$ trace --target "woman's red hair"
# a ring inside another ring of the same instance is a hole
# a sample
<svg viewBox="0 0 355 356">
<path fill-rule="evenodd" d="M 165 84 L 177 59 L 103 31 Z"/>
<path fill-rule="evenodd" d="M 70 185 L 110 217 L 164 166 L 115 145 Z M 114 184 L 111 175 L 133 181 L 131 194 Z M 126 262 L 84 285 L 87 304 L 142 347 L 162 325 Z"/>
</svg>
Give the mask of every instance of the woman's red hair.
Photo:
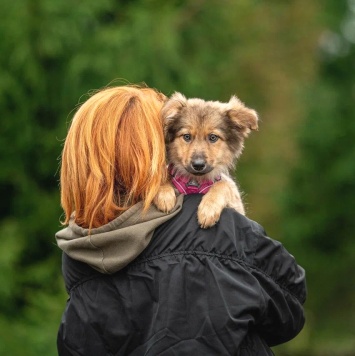
<svg viewBox="0 0 355 356">
<path fill-rule="evenodd" d="M 61 165 L 61 202 L 65 215 L 64 224 L 68 224 L 69 220 L 73 214 L 76 224 L 86 228 L 93 228 L 101 226 L 111 221 L 130 207 L 138 202 L 143 200 L 144 210 L 148 209 L 162 183 L 166 179 L 165 158 L 165 147 L 160 112 L 165 99 L 164 95 L 150 88 L 131 86 L 123 86 L 105 89 L 98 92 L 87 100 L 75 114 L 66 138 L 62 154 Z"/>
</svg>

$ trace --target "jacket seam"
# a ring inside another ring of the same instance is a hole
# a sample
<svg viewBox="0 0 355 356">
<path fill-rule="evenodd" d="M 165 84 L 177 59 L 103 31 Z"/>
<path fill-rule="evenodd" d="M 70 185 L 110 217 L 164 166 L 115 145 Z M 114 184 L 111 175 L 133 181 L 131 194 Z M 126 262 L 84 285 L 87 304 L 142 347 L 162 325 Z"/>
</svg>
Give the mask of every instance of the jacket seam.
<svg viewBox="0 0 355 356">
<path fill-rule="evenodd" d="M 72 286 L 68 291 L 69 293 L 73 292 L 76 288 L 82 284 L 86 283 L 88 281 L 98 278 L 102 276 L 102 274 L 95 274 L 88 277 L 84 277 L 86 278 L 81 279 Z"/>
<path fill-rule="evenodd" d="M 265 272 L 265 271 L 254 265 L 249 264 L 249 263 L 242 259 L 233 257 L 227 255 L 209 252 L 198 251 L 190 250 L 185 250 L 183 251 L 173 252 L 145 258 L 131 263 L 131 266 L 137 265 L 163 258 L 172 256 L 185 255 L 191 255 L 195 256 L 199 255 L 211 257 L 216 257 L 219 259 L 226 259 L 237 263 L 244 266 L 250 270 L 255 270 L 261 273 L 265 276 L 270 279 L 283 290 L 297 299 L 300 304 L 302 304 L 302 300 L 295 294 L 287 288 L 287 287 L 276 280 L 271 276 Z"/>
</svg>

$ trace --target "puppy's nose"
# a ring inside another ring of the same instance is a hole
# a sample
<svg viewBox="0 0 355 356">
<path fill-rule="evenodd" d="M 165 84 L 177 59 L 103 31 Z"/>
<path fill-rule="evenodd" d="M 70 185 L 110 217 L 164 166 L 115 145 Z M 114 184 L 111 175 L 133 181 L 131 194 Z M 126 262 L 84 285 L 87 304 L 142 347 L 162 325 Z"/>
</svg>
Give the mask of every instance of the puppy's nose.
<svg viewBox="0 0 355 356">
<path fill-rule="evenodd" d="M 203 171 L 206 167 L 206 163 L 204 159 L 200 158 L 193 160 L 191 163 L 192 168 L 196 171 L 199 172 Z"/>
</svg>

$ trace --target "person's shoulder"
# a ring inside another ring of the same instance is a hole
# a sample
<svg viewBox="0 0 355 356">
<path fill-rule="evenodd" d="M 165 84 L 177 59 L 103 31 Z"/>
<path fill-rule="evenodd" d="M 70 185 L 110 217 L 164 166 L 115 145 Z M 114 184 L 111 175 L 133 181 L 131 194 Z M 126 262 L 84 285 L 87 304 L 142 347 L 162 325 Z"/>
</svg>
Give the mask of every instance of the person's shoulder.
<svg viewBox="0 0 355 356">
<path fill-rule="evenodd" d="M 199 194 L 185 195 L 183 206 L 180 212 L 174 217 L 157 228 L 150 244 L 147 248 L 142 257 L 155 255 L 153 256 L 165 255 L 168 253 L 208 253 L 213 255 L 245 262 L 252 263 L 254 254 L 258 244 L 258 240 L 264 236 L 264 229 L 257 223 L 240 214 L 233 209 L 228 208 L 224 209 L 218 222 L 210 228 L 204 229 L 199 226 L 197 218 L 197 210 L 203 196 Z"/>
</svg>

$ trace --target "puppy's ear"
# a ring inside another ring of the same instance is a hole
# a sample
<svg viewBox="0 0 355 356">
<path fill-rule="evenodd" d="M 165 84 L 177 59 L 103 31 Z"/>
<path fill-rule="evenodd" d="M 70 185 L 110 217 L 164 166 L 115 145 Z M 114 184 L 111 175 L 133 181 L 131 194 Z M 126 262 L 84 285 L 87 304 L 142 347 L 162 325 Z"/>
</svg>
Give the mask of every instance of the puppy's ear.
<svg viewBox="0 0 355 356">
<path fill-rule="evenodd" d="M 172 118 L 178 114 L 182 107 L 186 106 L 187 102 L 187 100 L 185 96 L 178 92 L 175 92 L 165 103 L 162 109 L 161 114 L 164 121 L 168 119 Z"/>
<path fill-rule="evenodd" d="M 252 130 L 258 130 L 258 115 L 256 111 L 252 109 L 246 107 L 236 96 L 232 96 L 228 104 L 227 109 L 227 116 L 231 119 L 233 123 L 237 128 L 243 135 L 246 138 Z"/>
<path fill-rule="evenodd" d="M 185 96 L 178 92 L 175 92 L 165 103 L 161 111 L 161 115 L 163 123 L 165 139 L 167 143 L 171 142 L 174 140 L 177 129 L 176 122 L 178 118 L 178 115 L 182 108 L 186 107 L 187 103 L 187 100 Z"/>
</svg>

